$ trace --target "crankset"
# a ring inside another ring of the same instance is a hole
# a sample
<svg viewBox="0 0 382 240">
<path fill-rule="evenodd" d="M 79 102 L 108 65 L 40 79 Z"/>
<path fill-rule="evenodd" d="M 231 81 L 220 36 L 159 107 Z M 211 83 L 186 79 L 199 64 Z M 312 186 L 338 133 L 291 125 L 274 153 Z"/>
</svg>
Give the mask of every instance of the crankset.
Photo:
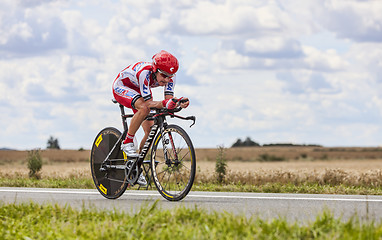
<svg viewBox="0 0 382 240">
<path fill-rule="evenodd" d="M 127 181 L 132 185 L 134 185 L 137 181 L 140 174 L 140 173 L 137 163 L 136 165 L 136 160 L 128 160 L 125 165 L 125 173 L 127 177 Z"/>
</svg>

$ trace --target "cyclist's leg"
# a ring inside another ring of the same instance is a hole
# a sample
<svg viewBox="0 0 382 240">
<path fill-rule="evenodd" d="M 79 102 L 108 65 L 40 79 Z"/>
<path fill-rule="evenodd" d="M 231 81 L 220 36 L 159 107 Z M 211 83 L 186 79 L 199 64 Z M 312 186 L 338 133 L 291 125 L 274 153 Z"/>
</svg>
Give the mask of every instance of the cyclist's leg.
<svg viewBox="0 0 382 240">
<path fill-rule="evenodd" d="M 144 137 L 143 137 L 139 147 L 139 153 L 142 150 L 145 143 L 147 139 L 151 129 L 151 127 L 154 123 L 154 121 L 150 120 L 146 120 L 142 123 L 142 127 L 144 131 Z"/>
<path fill-rule="evenodd" d="M 124 106 L 133 110 L 134 115 L 130 122 L 130 125 L 128 131 L 129 135 L 135 135 L 136 132 L 144 119 L 147 115 L 146 111 L 149 110 L 139 92 L 135 89 L 130 88 L 124 85 L 121 80 L 117 78 L 113 85 L 113 93 L 115 98 L 118 102 Z"/>
<path fill-rule="evenodd" d="M 141 99 L 143 99 L 142 98 L 138 91 L 135 89 L 130 88 L 124 85 L 118 77 L 114 82 L 113 87 L 113 93 L 115 98 L 118 102 L 124 106 L 133 110 L 134 114 L 135 114 L 139 111 L 135 108 L 135 103 Z M 122 143 L 121 145 L 121 149 L 130 157 L 137 157 L 138 155 L 135 150 L 135 148 L 133 142 L 134 137 L 136 130 L 134 130 L 134 124 L 132 125 L 130 122 L 130 126 L 133 126 L 133 130 L 129 126 L 128 133 L 125 139 Z M 134 116 L 132 120 L 137 117 L 134 115 Z"/>
<path fill-rule="evenodd" d="M 142 99 L 144 98 L 140 98 L 138 99 L 137 99 L 134 105 L 136 111 L 131 119 L 127 134 L 125 139 L 122 143 L 121 148 L 129 157 L 138 157 L 138 153 L 136 152 L 137 146 L 135 146 L 134 141 L 133 142 L 136 133 L 142 123 L 146 117 L 150 110 L 147 106 L 146 102 Z"/>
<path fill-rule="evenodd" d="M 136 111 L 130 122 L 129 131 L 128 129 L 128 134 L 132 135 L 136 135 L 135 134 L 148 114 L 149 114 L 150 110 L 146 101 L 141 97 L 135 101 L 134 106 L 136 110 Z"/>
</svg>

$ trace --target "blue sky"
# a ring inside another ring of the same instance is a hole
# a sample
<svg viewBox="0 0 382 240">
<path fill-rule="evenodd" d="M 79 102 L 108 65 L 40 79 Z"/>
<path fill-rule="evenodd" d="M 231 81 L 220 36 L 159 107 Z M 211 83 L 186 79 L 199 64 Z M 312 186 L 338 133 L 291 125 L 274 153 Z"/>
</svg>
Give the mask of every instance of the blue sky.
<svg viewBox="0 0 382 240">
<path fill-rule="evenodd" d="M 196 147 L 230 146 L 238 138 L 250 137 L 261 144 L 280 142 L 302 144 L 320 144 L 326 146 L 382 146 L 382 1 L 298 0 L 294 1 L 280 0 L 224 0 L 204 1 L 200 0 L 120 1 L 82 0 L 3 0 L 0 4 L 0 99 L 1 123 L 0 147 L 20 149 L 45 148 L 49 135 L 58 138 L 62 149 L 90 148 L 96 134 L 107 125 L 121 128 L 118 107 L 111 103 L 111 84 L 120 70 L 137 60 L 150 61 L 153 54 L 164 49 L 176 55 L 180 62 L 175 95 L 190 97 L 190 107 L 183 111 L 183 115 L 197 115 L 197 124 L 190 129 L 187 124 L 176 121 L 184 126 L 191 136 Z M 154 99 L 161 100 L 163 89 L 154 89 Z"/>
</svg>

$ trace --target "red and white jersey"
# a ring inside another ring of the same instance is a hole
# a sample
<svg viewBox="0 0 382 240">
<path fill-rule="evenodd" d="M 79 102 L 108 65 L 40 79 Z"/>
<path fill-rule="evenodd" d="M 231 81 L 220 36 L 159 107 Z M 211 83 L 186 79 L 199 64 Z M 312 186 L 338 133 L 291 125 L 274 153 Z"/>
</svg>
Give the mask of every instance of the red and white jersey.
<svg viewBox="0 0 382 240">
<path fill-rule="evenodd" d="M 127 87 L 134 90 L 139 93 L 140 93 L 144 100 L 148 100 L 152 98 L 151 88 L 154 88 L 159 86 L 158 82 L 152 78 L 153 65 L 149 62 L 138 62 L 131 65 L 126 68 L 119 73 L 115 81 L 120 81 L 119 84 L 123 83 L 122 84 Z M 174 95 L 174 88 L 175 86 L 176 78 L 174 75 L 170 80 L 164 87 L 164 95 Z"/>
</svg>

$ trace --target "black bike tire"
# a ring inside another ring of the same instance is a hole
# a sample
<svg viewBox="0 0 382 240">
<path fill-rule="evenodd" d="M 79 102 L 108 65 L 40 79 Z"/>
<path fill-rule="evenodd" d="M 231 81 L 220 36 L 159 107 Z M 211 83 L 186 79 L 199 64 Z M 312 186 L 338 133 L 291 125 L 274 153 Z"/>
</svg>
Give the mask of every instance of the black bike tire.
<svg viewBox="0 0 382 240">
<path fill-rule="evenodd" d="M 186 186 L 183 190 L 178 193 L 174 194 L 169 192 L 162 186 L 161 182 L 158 178 L 157 167 L 159 162 L 156 158 L 157 154 L 156 152 L 161 141 L 162 136 L 161 133 L 158 133 L 154 141 L 151 153 L 151 164 L 150 164 L 152 172 L 152 178 L 159 193 L 166 199 L 170 201 L 178 201 L 183 199 L 188 194 L 192 187 L 195 178 L 196 168 L 196 157 L 194 148 L 192 142 L 190 138 L 184 129 L 177 125 L 168 125 L 163 132 L 164 135 L 168 132 L 175 132 L 181 136 L 187 144 L 188 149 L 190 153 L 191 162 L 190 166 L 191 166 L 189 178 Z"/>
<path fill-rule="evenodd" d="M 116 142 L 121 135 L 121 132 L 117 129 L 113 127 L 106 127 L 98 133 L 96 137 L 92 146 L 91 155 L 90 160 L 91 170 L 93 181 L 97 189 L 105 198 L 112 199 L 117 199 L 124 193 L 128 186 L 128 183 L 125 174 L 122 170 L 118 170 L 122 172 L 116 172 L 117 170 L 109 170 L 105 172 L 101 172 L 100 169 L 101 164 Z M 120 149 L 118 145 L 114 151 L 115 158 L 120 158 L 126 159 L 126 157 Z M 119 182 L 107 178 L 105 173 L 112 174 L 112 171 L 116 171 L 113 173 L 119 176 L 115 179 L 123 182 Z"/>
</svg>

